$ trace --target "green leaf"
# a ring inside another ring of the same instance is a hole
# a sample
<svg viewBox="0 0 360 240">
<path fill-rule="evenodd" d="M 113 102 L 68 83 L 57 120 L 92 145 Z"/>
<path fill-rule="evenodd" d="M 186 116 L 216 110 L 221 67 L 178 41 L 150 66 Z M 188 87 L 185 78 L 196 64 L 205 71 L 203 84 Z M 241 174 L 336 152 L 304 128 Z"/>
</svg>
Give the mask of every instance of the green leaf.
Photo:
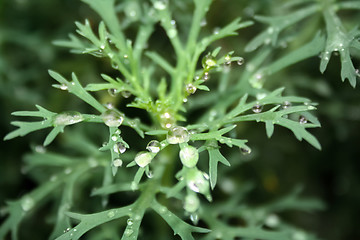
<svg viewBox="0 0 360 240">
<path fill-rule="evenodd" d="M 210 148 L 209 150 L 208 148 L 209 158 L 209 171 L 211 188 L 214 189 L 216 185 L 217 179 L 217 168 L 218 162 L 220 162 L 225 165 L 228 166 L 230 166 L 230 164 L 226 158 L 220 153 L 219 149 L 215 148 Z"/>
</svg>

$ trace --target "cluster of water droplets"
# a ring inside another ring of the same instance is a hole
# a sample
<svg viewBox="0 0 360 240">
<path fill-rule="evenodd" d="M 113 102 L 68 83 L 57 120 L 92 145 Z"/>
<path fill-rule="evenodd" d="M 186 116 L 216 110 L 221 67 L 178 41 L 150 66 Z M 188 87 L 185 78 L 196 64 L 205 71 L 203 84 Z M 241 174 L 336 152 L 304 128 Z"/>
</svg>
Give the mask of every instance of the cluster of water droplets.
<svg viewBox="0 0 360 240">
<path fill-rule="evenodd" d="M 54 126 L 63 126 L 75 124 L 83 121 L 84 119 L 83 115 L 81 113 L 74 111 L 69 111 L 61 113 L 60 113 L 54 116 L 53 121 Z"/>
</svg>

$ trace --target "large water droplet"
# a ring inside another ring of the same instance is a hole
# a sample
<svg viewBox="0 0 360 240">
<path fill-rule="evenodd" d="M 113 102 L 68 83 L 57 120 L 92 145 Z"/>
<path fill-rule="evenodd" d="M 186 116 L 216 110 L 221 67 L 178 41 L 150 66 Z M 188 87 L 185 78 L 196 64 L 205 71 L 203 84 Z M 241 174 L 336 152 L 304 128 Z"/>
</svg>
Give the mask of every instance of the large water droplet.
<svg viewBox="0 0 360 240">
<path fill-rule="evenodd" d="M 185 127 L 177 126 L 170 129 L 167 134 L 167 140 L 169 143 L 170 144 L 177 144 L 187 142 L 190 140 L 190 136 L 186 128 Z"/>
<path fill-rule="evenodd" d="M 116 142 L 118 143 L 114 144 L 113 148 L 114 152 L 121 154 L 125 152 L 126 150 L 126 146 L 121 142 Z"/>
<path fill-rule="evenodd" d="M 159 141 L 155 140 L 151 140 L 153 141 L 150 141 L 147 145 L 146 149 L 149 151 L 153 153 L 158 153 L 160 150 L 161 149 L 161 145 L 160 145 Z"/>
<path fill-rule="evenodd" d="M 56 126 L 63 126 L 75 124 L 80 122 L 84 120 L 84 117 L 79 112 L 73 111 L 67 111 L 69 112 L 64 112 L 56 115 L 53 121 L 53 124 Z"/>
<path fill-rule="evenodd" d="M 104 122 L 107 126 L 112 127 L 119 127 L 122 123 L 124 119 L 124 115 L 114 110 L 107 110 L 101 115 Z"/>
<path fill-rule="evenodd" d="M 260 113 L 262 110 L 263 106 L 259 104 L 256 104 L 252 107 L 252 111 L 255 113 Z"/>
<path fill-rule="evenodd" d="M 24 211 L 28 211 L 32 209 L 33 208 L 35 204 L 34 200 L 30 197 L 24 197 L 21 202 L 21 206 Z"/>
<path fill-rule="evenodd" d="M 187 212 L 191 213 L 195 212 L 199 209 L 200 203 L 200 202 L 196 194 L 190 194 L 185 197 L 184 208 Z"/>
<path fill-rule="evenodd" d="M 113 166 L 116 167 L 121 167 L 123 163 L 123 161 L 119 158 L 117 158 L 113 160 Z"/>
<path fill-rule="evenodd" d="M 138 166 L 143 167 L 147 166 L 151 161 L 152 161 L 153 157 L 152 153 L 143 151 L 141 152 L 139 152 L 135 157 L 135 162 L 136 162 Z"/>
<path fill-rule="evenodd" d="M 183 165 L 189 168 L 191 168 L 195 167 L 197 163 L 199 158 L 199 154 L 197 149 L 194 147 L 189 145 L 181 149 L 179 153 L 180 159 Z"/>
</svg>

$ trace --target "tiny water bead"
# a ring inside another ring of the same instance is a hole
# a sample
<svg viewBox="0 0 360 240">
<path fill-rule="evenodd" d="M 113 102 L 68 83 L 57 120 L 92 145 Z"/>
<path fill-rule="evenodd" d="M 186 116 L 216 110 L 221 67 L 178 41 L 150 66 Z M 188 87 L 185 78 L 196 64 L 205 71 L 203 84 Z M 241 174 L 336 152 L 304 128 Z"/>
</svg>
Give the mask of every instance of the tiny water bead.
<svg viewBox="0 0 360 240">
<path fill-rule="evenodd" d="M 124 233 L 124 235 L 128 237 L 132 235 L 134 231 L 131 229 L 126 229 Z"/>
<path fill-rule="evenodd" d="M 153 154 L 149 152 L 143 151 L 141 152 L 139 152 L 135 157 L 135 162 L 136 162 L 138 166 L 143 167 L 147 166 L 151 162 L 153 158 Z"/>
<path fill-rule="evenodd" d="M 240 147 L 240 151 L 243 155 L 247 155 L 251 153 L 251 149 L 249 148 Z"/>
<path fill-rule="evenodd" d="M 115 212 L 112 210 L 108 212 L 107 215 L 109 218 L 113 218 L 115 216 Z"/>
<path fill-rule="evenodd" d="M 240 57 L 237 62 L 237 63 L 239 66 L 243 65 L 245 61 L 244 58 Z"/>
<path fill-rule="evenodd" d="M 105 124 L 110 127 L 119 127 L 122 123 L 124 119 L 124 115 L 114 110 L 108 109 L 110 110 L 106 110 L 101 116 Z"/>
<path fill-rule="evenodd" d="M 284 101 L 283 105 L 282 103 L 282 108 L 285 109 L 289 108 L 290 106 L 291 108 L 291 102 L 287 101 Z"/>
<path fill-rule="evenodd" d="M 265 221 L 265 225 L 271 228 L 274 228 L 278 226 L 280 222 L 280 221 L 279 217 L 275 214 L 273 214 L 269 215 L 268 217 L 266 217 Z"/>
<path fill-rule="evenodd" d="M 200 201 L 196 194 L 190 194 L 185 197 L 184 208 L 184 210 L 190 213 L 196 212 L 199 209 L 200 205 Z"/>
<path fill-rule="evenodd" d="M 197 89 L 194 85 L 190 83 L 191 84 L 187 84 L 186 87 L 186 92 L 189 94 L 194 94 L 195 93 Z"/>
<path fill-rule="evenodd" d="M 153 153 L 158 153 L 160 150 L 161 149 L 161 145 L 160 145 L 159 141 L 155 140 L 151 140 L 153 141 L 150 141 L 147 145 L 146 149 L 149 151 Z"/>
<path fill-rule="evenodd" d="M 167 140 L 169 144 L 176 144 L 188 142 L 190 140 L 190 136 L 188 131 L 185 127 L 177 126 L 170 129 L 167 134 Z"/>
<path fill-rule="evenodd" d="M 121 142 L 116 142 L 118 143 L 114 144 L 113 148 L 114 152 L 121 154 L 125 152 L 126 150 L 126 148 L 125 144 Z"/>
<path fill-rule="evenodd" d="M 67 228 L 62 232 L 66 233 L 70 231 L 72 229 L 69 227 Z"/>
<path fill-rule="evenodd" d="M 162 127 L 166 129 L 170 129 L 174 125 L 176 121 L 174 117 L 168 112 L 166 112 L 160 115 L 160 122 Z"/>
<path fill-rule="evenodd" d="M 308 121 L 305 117 L 301 115 L 300 117 L 299 115 L 299 123 L 302 124 L 306 124 Z"/>
<path fill-rule="evenodd" d="M 83 121 L 84 119 L 84 118 L 81 113 L 74 111 L 67 111 L 69 112 L 64 112 L 56 115 L 53 121 L 53 124 L 56 126 L 63 126 L 75 124 Z"/>
<path fill-rule="evenodd" d="M 121 97 L 128 98 L 131 96 L 131 92 L 129 91 L 122 91 L 119 93 L 123 96 Z"/>
<path fill-rule="evenodd" d="M 123 161 L 119 158 L 117 158 L 113 160 L 113 166 L 116 167 L 121 167 L 123 163 Z"/>
<path fill-rule="evenodd" d="M 194 213 L 190 215 L 190 220 L 196 225 L 197 225 L 199 218 L 198 219 L 198 214 Z"/>
<path fill-rule="evenodd" d="M 133 218 L 132 220 L 130 217 L 127 221 L 127 225 L 129 225 L 130 226 L 134 224 Z"/>
<path fill-rule="evenodd" d="M 30 197 L 25 197 L 21 202 L 21 206 L 23 210 L 23 211 L 27 211 L 31 210 L 34 206 L 35 204 L 34 200 Z"/>
<path fill-rule="evenodd" d="M 203 80 L 204 79 L 206 81 L 210 79 L 210 77 L 209 72 L 204 72 Z"/>
<path fill-rule="evenodd" d="M 263 108 L 263 106 L 259 104 L 255 104 L 252 108 L 252 111 L 255 113 L 261 113 L 261 112 Z"/>
<path fill-rule="evenodd" d="M 110 88 L 109 90 L 108 88 L 108 92 L 110 96 L 115 97 L 118 95 L 119 91 L 118 90 L 114 88 Z"/>
<path fill-rule="evenodd" d="M 119 137 L 119 135 L 115 134 L 114 133 L 111 137 L 112 141 L 117 141 Z"/>
<path fill-rule="evenodd" d="M 153 171 L 150 170 L 145 172 L 147 177 L 150 179 L 153 178 L 154 174 L 153 175 Z"/>
<path fill-rule="evenodd" d="M 187 146 L 182 148 L 179 153 L 180 159 L 183 165 L 189 168 L 191 168 L 195 167 L 197 163 L 199 158 L 199 154 L 197 149 L 194 147 L 189 145 Z"/>
<path fill-rule="evenodd" d="M 68 86 L 67 85 L 63 83 L 64 84 L 62 84 L 58 87 L 62 90 L 68 90 Z"/>
</svg>

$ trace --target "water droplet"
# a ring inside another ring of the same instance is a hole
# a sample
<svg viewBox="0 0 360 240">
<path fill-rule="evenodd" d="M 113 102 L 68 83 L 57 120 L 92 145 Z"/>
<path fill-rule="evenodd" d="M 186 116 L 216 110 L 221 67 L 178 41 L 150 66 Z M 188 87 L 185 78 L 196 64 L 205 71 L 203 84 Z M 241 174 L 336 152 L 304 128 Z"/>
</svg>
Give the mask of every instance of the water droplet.
<svg viewBox="0 0 360 240">
<path fill-rule="evenodd" d="M 150 141 L 147 145 L 146 149 L 151 152 L 154 153 L 158 153 L 160 151 L 161 147 L 159 141 L 155 140 L 151 140 L 153 141 Z"/>
<path fill-rule="evenodd" d="M 199 158 L 199 154 L 197 149 L 194 147 L 189 145 L 187 146 L 182 148 L 179 153 L 180 159 L 183 165 L 189 168 L 191 168 L 195 167 L 197 163 Z"/>
<path fill-rule="evenodd" d="M 112 103 L 109 102 L 105 104 L 105 107 L 108 109 L 113 109 L 114 107 Z"/>
<path fill-rule="evenodd" d="M 356 77 L 360 77 L 360 70 L 359 69 L 355 69 L 355 74 L 358 76 Z"/>
<path fill-rule="evenodd" d="M 101 46 L 100 44 L 100 49 L 103 49 L 101 50 L 105 49 L 105 45 L 103 43 Z"/>
<path fill-rule="evenodd" d="M 66 168 L 64 171 L 65 174 L 70 174 L 72 171 L 72 169 L 70 168 Z"/>
<path fill-rule="evenodd" d="M 250 148 L 240 147 L 240 150 L 243 155 L 247 155 L 251 153 L 251 149 Z"/>
<path fill-rule="evenodd" d="M 198 218 L 198 214 L 194 213 L 190 215 L 190 219 L 193 223 L 193 224 L 197 225 L 199 219 Z"/>
<path fill-rule="evenodd" d="M 160 207 L 160 210 L 159 208 L 160 213 L 162 213 L 163 214 L 167 212 L 167 211 L 166 207 Z"/>
<path fill-rule="evenodd" d="M 166 3 L 164 1 L 158 0 L 160 1 L 155 1 L 154 4 L 153 3 L 155 9 L 160 10 L 164 10 L 166 7 Z"/>
<path fill-rule="evenodd" d="M 128 237 L 132 235 L 134 231 L 131 229 L 126 229 L 124 233 L 124 235 Z"/>
<path fill-rule="evenodd" d="M 239 66 L 243 65 L 245 61 L 244 58 L 240 57 L 240 59 L 238 59 L 237 63 Z"/>
<path fill-rule="evenodd" d="M 216 59 L 211 55 L 209 54 L 205 56 L 202 60 L 202 64 L 203 68 L 208 70 L 212 68 L 217 65 Z"/>
<path fill-rule="evenodd" d="M 177 30 L 174 28 L 170 29 L 169 29 L 167 33 L 168 33 L 169 38 L 171 38 L 171 39 L 177 36 Z"/>
<path fill-rule="evenodd" d="M 262 110 L 263 106 L 259 104 L 256 104 L 252 107 L 252 111 L 255 113 L 260 113 Z"/>
<path fill-rule="evenodd" d="M 169 129 L 174 125 L 176 121 L 174 117 L 168 112 L 164 112 L 166 113 L 161 114 L 160 118 L 161 122 L 161 126 L 164 128 Z"/>
<path fill-rule="evenodd" d="M 119 137 L 117 134 L 113 134 L 111 137 L 112 142 L 113 141 L 117 141 Z"/>
<path fill-rule="evenodd" d="M 171 25 L 175 26 L 176 25 L 176 21 L 175 20 L 171 20 L 170 23 Z"/>
<path fill-rule="evenodd" d="M 209 190 L 209 183 L 207 178 L 205 177 L 209 175 L 206 175 L 202 172 L 195 168 L 191 168 L 187 173 L 187 185 L 191 190 L 195 192 L 199 192 L 205 194 L 207 194 Z"/>
<path fill-rule="evenodd" d="M 265 225 L 271 228 L 274 228 L 278 226 L 280 222 L 280 220 L 278 216 L 274 214 L 272 214 L 268 216 L 265 220 Z"/>
<path fill-rule="evenodd" d="M 61 84 L 59 88 L 62 90 L 68 90 L 68 86 L 67 85 L 63 83 L 64 84 Z"/>
<path fill-rule="evenodd" d="M 131 92 L 129 91 L 122 91 L 119 93 L 123 96 L 121 97 L 128 98 L 131 96 Z"/>
<path fill-rule="evenodd" d="M 200 25 L 201 27 L 205 27 L 207 24 L 207 20 L 205 18 L 201 20 Z"/>
<path fill-rule="evenodd" d="M 116 167 L 121 167 L 123 163 L 123 161 L 119 158 L 117 158 L 113 160 L 113 166 Z"/>
<path fill-rule="evenodd" d="M 24 211 L 28 211 L 32 209 L 33 208 L 35 204 L 34 200 L 30 197 L 26 196 L 28 197 L 24 197 L 21 202 L 21 206 Z"/>
<path fill-rule="evenodd" d="M 134 224 L 133 218 L 132 220 L 130 217 L 127 221 L 127 225 L 129 225 L 130 226 Z"/>
<path fill-rule="evenodd" d="M 138 189 L 138 184 L 137 183 L 133 181 L 132 183 L 131 181 L 131 190 L 134 191 Z"/>
<path fill-rule="evenodd" d="M 184 208 L 186 212 L 192 213 L 196 212 L 199 208 L 200 204 L 200 201 L 196 195 L 197 194 L 188 194 L 185 198 L 184 204 Z"/>
<path fill-rule="evenodd" d="M 203 80 L 204 79 L 206 81 L 210 79 L 210 77 L 209 72 L 204 72 Z"/>
<path fill-rule="evenodd" d="M 72 229 L 69 227 L 67 228 L 62 232 L 66 233 L 70 231 Z"/>
<path fill-rule="evenodd" d="M 114 152 L 122 154 L 126 151 L 126 147 L 125 144 L 121 142 L 116 142 L 118 143 L 114 144 L 113 148 Z"/>
<path fill-rule="evenodd" d="M 185 127 L 177 126 L 170 129 L 167 134 L 167 140 L 169 143 L 170 144 L 177 144 L 187 142 L 190 140 L 190 136 L 186 128 Z"/>
<path fill-rule="evenodd" d="M 188 100 L 189 99 L 185 98 L 183 100 L 184 103 L 188 102 Z"/>
<path fill-rule="evenodd" d="M 195 93 L 197 89 L 194 85 L 190 83 L 191 84 L 187 84 L 186 87 L 186 92 L 189 94 L 194 94 Z"/>
<path fill-rule="evenodd" d="M 75 228 L 72 230 L 75 232 L 78 230 Z"/>
<path fill-rule="evenodd" d="M 287 101 L 284 101 L 283 105 L 282 103 L 282 108 L 285 109 L 289 108 L 290 106 L 291 108 L 291 102 Z"/>
<path fill-rule="evenodd" d="M 46 148 L 41 145 L 37 145 L 35 148 L 35 152 L 40 153 L 45 153 L 46 152 Z"/>
<path fill-rule="evenodd" d="M 214 28 L 213 33 L 214 34 L 216 35 L 220 33 L 220 29 L 221 28 L 218 27 Z"/>
<path fill-rule="evenodd" d="M 149 170 L 150 171 L 146 171 L 146 175 L 149 179 L 153 178 L 154 174 L 153 176 L 153 171 Z"/>
<path fill-rule="evenodd" d="M 113 218 L 115 216 L 115 212 L 112 210 L 107 213 L 108 218 Z"/>
<path fill-rule="evenodd" d="M 115 97 L 118 95 L 119 91 L 118 90 L 114 88 L 110 88 L 109 90 L 108 88 L 108 92 L 110 96 Z"/>
<path fill-rule="evenodd" d="M 302 124 L 306 124 L 307 123 L 307 119 L 303 116 L 299 116 L 299 123 Z"/>
<path fill-rule="evenodd" d="M 107 110 L 101 115 L 104 122 L 107 126 L 112 127 L 119 127 L 122 123 L 124 119 L 124 115 L 114 110 Z"/>
<path fill-rule="evenodd" d="M 53 121 L 53 124 L 56 126 L 63 126 L 75 124 L 83 121 L 84 119 L 84 117 L 79 112 L 73 111 L 67 111 L 69 112 L 64 112 L 56 115 Z"/>
<path fill-rule="evenodd" d="M 143 167 L 147 166 L 151 162 L 153 158 L 153 154 L 149 152 L 141 151 L 143 152 L 139 152 L 135 157 L 135 162 L 136 162 L 138 166 Z"/>
</svg>

